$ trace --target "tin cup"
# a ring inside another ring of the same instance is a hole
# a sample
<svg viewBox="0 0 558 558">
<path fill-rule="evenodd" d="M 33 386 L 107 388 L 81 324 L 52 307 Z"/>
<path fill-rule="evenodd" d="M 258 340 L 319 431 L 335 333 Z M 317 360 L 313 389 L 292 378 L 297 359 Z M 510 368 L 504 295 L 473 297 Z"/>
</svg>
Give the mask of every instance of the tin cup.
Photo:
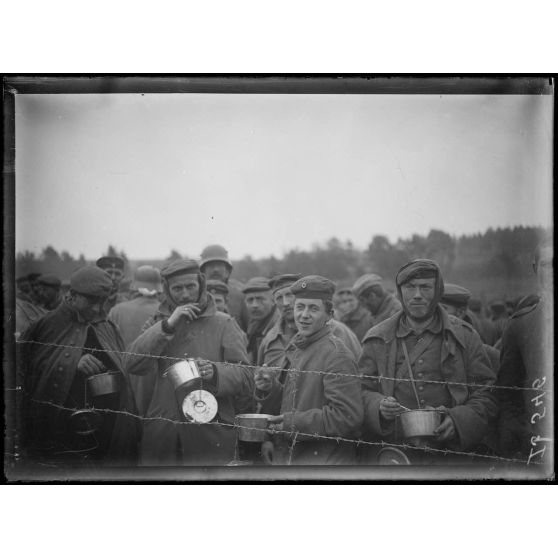
<svg viewBox="0 0 558 558">
<path fill-rule="evenodd" d="M 269 426 L 269 419 L 273 416 L 266 414 L 240 414 L 235 416 L 235 425 L 237 426 L 238 440 L 249 442 L 263 442 L 269 440 L 270 436 L 267 430 Z"/>
</svg>

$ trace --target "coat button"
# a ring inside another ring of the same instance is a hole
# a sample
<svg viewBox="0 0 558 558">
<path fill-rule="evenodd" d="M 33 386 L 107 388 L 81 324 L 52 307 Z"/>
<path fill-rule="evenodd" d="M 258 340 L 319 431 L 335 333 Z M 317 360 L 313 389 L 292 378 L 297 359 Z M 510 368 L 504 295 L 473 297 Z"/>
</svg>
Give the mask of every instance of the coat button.
<svg viewBox="0 0 558 558">
<path fill-rule="evenodd" d="M 418 386 L 418 390 L 421 391 L 425 390 L 424 389 L 424 386 L 420 385 L 422 386 Z"/>
<path fill-rule="evenodd" d="M 59 366 L 58 369 L 59 372 L 61 372 L 65 369 L 61 366 Z"/>
<path fill-rule="evenodd" d="M 421 406 L 424 406 L 425 405 L 425 401 L 426 400 L 422 399 L 420 401 Z"/>
<path fill-rule="evenodd" d="M 419 364 L 423 364 L 424 360 L 423 362 L 423 359 L 419 359 L 418 362 Z"/>
<path fill-rule="evenodd" d="M 64 356 L 66 357 L 70 357 L 70 353 L 68 352 L 66 352 Z"/>
<path fill-rule="evenodd" d="M 424 374 L 422 373 L 418 373 L 417 376 L 419 378 L 423 378 Z"/>
</svg>

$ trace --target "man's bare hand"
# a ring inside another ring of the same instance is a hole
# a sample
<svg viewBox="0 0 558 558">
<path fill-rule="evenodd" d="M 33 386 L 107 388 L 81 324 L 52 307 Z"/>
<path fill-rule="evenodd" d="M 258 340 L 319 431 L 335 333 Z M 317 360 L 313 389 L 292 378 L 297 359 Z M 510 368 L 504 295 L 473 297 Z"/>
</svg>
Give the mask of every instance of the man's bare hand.
<svg viewBox="0 0 558 558">
<path fill-rule="evenodd" d="M 379 409 L 382 417 L 388 421 L 393 421 L 401 412 L 402 408 L 400 404 L 394 397 L 388 396 L 380 401 Z"/>
<path fill-rule="evenodd" d="M 434 431 L 438 441 L 447 441 L 456 438 L 456 431 L 455 424 L 453 420 L 450 415 L 446 415 L 444 419 L 438 427 Z"/>
<path fill-rule="evenodd" d="M 266 368 L 264 365 L 263 367 L 256 369 L 254 377 L 256 389 L 261 392 L 267 393 L 271 391 L 273 387 L 274 383 L 274 378 L 275 374 L 274 370 Z"/>
<path fill-rule="evenodd" d="M 86 376 L 90 376 L 104 372 L 105 368 L 101 361 L 97 359 L 97 358 L 90 354 L 86 354 L 82 356 L 77 365 L 77 370 Z"/>
<path fill-rule="evenodd" d="M 194 321 L 198 316 L 200 312 L 200 308 L 199 305 L 193 303 L 191 304 L 186 304 L 182 306 L 178 306 L 173 312 L 167 321 L 168 325 L 173 329 L 175 329 L 180 319 L 186 319 L 186 321 Z"/>
<path fill-rule="evenodd" d="M 195 360 L 201 379 L 209 381 L 213 380 L 214 374 L 214 368 L 211 362 L 204 359 L 195 359 Z"/>
</svg>

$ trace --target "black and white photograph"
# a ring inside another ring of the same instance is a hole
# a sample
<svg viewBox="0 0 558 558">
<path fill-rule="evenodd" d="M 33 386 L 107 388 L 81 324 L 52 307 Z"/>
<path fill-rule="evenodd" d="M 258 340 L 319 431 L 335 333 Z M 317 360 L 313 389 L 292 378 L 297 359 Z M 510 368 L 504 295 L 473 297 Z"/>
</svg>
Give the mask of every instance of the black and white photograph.
<svg viewBox="0 0 558 558">
<path fill-rule="evenodd" d="M 251 75 L 4 76 L 4 295 L 5 475 L 9 482 L 220 482 L 545 481 L 554 478 L 553 168 L 555 83 L 550 77 L 493 76 Z"/>
</svg>

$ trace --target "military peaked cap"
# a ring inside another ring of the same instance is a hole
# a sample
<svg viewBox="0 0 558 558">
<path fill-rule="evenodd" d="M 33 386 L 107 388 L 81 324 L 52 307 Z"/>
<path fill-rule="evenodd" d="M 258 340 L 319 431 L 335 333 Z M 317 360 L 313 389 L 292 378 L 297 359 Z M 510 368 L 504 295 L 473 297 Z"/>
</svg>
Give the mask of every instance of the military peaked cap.
<svg viewBox="0 0 558 558">
<path fill-rule="evenodd" d="M 263 277 L 254 277 L 249 280 L 241 291 L 245 294 L 252 292 L 260 292 L 272 290 L 271 289 L 268 278 Z"/>
<path fill-rule="evenodd" d="M 335 291 L 336 285 L 330 280 L 324 277 L 317 275 L 309 275 L 298 280 L 291 286 L 291 290 L 295 297 L 300 298 L 331 300 Z"/>
</svg>

